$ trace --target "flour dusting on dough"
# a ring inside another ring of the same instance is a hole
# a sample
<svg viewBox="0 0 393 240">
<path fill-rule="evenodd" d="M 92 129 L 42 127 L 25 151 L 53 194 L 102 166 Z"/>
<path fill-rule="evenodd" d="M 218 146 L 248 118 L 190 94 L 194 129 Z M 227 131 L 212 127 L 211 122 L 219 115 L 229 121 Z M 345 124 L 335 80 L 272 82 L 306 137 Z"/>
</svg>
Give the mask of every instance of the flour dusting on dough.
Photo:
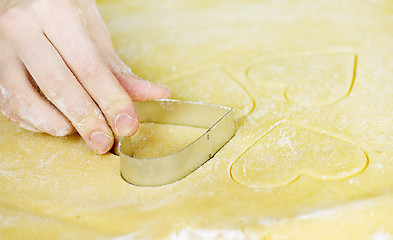
<svg viewBox="0 0 393 240">
<path fill-rule="evenodd" d="M 261 219 L 258 221 L 258 225 L 262 226 L 266 226 L 278 223 L 279 221 L 280 223 L 280 220 L 267 218 L 263 218 L 265 219 Z"/>
<path fill-rule="evenodd" d="M 170 236 L 170 240 L 197 240 L 201 239 L 208 240 L 253 240 L 259 239 L 254 236 L 249 236 L 242 232 L 243 231 L 235 230 L 214 230 L 188 229 L 184 229 Z"/>
<path fill-rule="evenodd" d="M 316 210 L 312 212 L 306 214 L 298 215 L 296 218 L 303 220 L 318 219 L 324 219 L 329 218 L 336 215 L 339 211 L 336 211 L 338 210 L 333 208 L 331 209 L 326 209 Z"/>
<path fill-rule="evenodd" d="M 390 233 L 380 230 L 378 231 L 377 231 L 373 234 L 372 239 L 373 240 L 393 240 L 393 235 L 390 234 Z"/>
<path fill-rule="evenodd" d="M 107 239 L 105 240 L 141 240 L 143 239 L 133 237 L 136 235 L 132 233 L 133 234 L 129 234 L 115 237 Z"/>
</svg>

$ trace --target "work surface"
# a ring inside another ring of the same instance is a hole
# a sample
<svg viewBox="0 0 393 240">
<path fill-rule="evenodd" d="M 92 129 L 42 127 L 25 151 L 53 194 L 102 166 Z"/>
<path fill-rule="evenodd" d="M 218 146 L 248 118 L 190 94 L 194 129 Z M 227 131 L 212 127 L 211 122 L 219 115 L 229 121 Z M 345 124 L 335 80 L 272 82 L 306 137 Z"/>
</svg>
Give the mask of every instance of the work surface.
<svg viewBox="0 0 393 240">
<path fill-rule="evenodd" d="M 99 1 L 100 9 L 111 33 L 117 52 L 136 74 L 151 81 L 168 85 L 171 89 L 173 98 L 232 106 L 235 110 L 237 131 L 233 139 L 208 162 L 181 181 L 161 187 L 145 188 L 126 183 L 120 176 L 119 157 L 111 154 L 95 156 L 77 135 L 61 138 L 24 131 L 0 117 L 0 239 L 30 238 L 97 239 L 244 239 L 393 239 L 393 70 L 393 1 L 369 0 L 332 1 L 248 0 L 124 1 Z M 166 142 L 176 144 L 199 133 L 191 129 L 166 126 L 164 130 L 151 131 Z"/>
</svg>

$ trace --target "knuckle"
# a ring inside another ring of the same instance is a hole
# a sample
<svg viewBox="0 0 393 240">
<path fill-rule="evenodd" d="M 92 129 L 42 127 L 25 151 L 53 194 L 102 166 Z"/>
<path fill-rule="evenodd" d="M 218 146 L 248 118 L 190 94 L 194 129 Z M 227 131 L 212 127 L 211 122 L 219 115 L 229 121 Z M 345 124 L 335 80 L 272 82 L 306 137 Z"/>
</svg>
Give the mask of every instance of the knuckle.
<svg viewBox="0 0 393 240">
<path fill-rule="evenodd" d="M 65 97 L 61 97 L 56 100 L 57 104 L 64 105 L 62 108 L 62 111 L 64 114 L 72 124 L 80 133 L 92 128 L 103 128 L 107 125 L 106 121 L 98 107 L 94 103 L 91 99 L 86 99 L 76 96 L 72 99 L 70 99 Z"/>
<path fill-rule="evenodd" d="M 80 68 L 79 73 L 79 77 L 81 81 L 91 80 L 96 78 L 98 77 L 101 70 L 99 64 L 97 64 L 94 60 L 88 59 L 90 60 L 86 60 L 82 61 L 83 63 Z"/>
<path fill-rule="evenodd" d="M 62 88 L 65 76 L 65 72 L 64 74 L 62 70 L 53 69 L 49 68 L 44 72 L 42 74 L 42 78 L 40 82 L 43 80 L 44 84 L 39 84 L 46 97 L 50 99 L 54 99 L 63 92 L 64 92 L 64 89 Z"/>
<path fill-rule="evenodd" d="M 104 120 L 102 116 L 101 112 L 97 111 L 93 110 L 95 111 L 88 111 L 83 115 L 78 116 L 79 122 L 78 120 L 78 125 L 87 126 L 99 126 L 103 123 L 99 120 Z"/>
<path fill-rule="evenodd" d="M 82 136 L 86 136 L 93 132 L 97 131 L 98 130 L 105 132 L 110 132 L 109 127 L 106 122 L 104 117 L 100 114 L 99 115 L 93 114 L 89 114 L 80 118 L 78 122 L 75 124 L 74 122 L 74 125 L 77 130 Z"/>
<path fill-rule="evenodd" d="M 108 98 L 108 99 L 100 104 L 100 109 L 104 112 L 108 119 L 109 120 L 114 119 L 120 111 L 121 112 L 125 112 L 123 111 L 129 112 L 133 112 L 134 108 L 130 99 L 126 94 L 116 94 L 116 96 Z"/>
</svg>

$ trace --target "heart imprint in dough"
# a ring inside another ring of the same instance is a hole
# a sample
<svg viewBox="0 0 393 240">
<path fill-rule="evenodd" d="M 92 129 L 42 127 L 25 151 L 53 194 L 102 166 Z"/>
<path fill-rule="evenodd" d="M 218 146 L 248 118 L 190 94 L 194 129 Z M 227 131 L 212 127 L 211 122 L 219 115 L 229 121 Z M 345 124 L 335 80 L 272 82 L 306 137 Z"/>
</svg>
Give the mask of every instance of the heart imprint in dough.
<svg viewBox="0 0 393 240">
<path fill-rule="evenodd" d="M 247 78 L 252 82 L 262 87 L 279 88 L 283 89 L 283 95 L 289 101 L 298 104 L 310 106 L 317 105 L 325 105 L 339 100 L 347 96 L 351 91 L 355 76 L 356 70 L 356 55 L 352 53 L 326 53 L 324 54 L 309 54 L 279 57 L 261 60 L 256 62 L 249 67 L 246 72 Z"/>
<path fill-rule="evenodd" d="M 277 125 L 251 145 L 231 166 L 231 176 L 237 182 L 244 185 L 255 188 L 269 188 L 276 187 L 291 183 L 297 179 L 302 175 L 306 175 L 315 179 L 322 180 L 340 180 L 352 177 L 364 171 L 368 164 L 368 158 L 365 152 L 359 147 L 348 141 L 320 131 L 298 126 L 288 122 L 284 122 Z"/>
<path fill-rule="evenodd" d="M 242 86 L 237 82 L 220 66 L 208 65 L 190 71 L 186 73 L 182 73 L 162 81 L 161 82 L 169 87 L 172 93 L 172 98 L 182 100 L 214 104 L 231 107 L 233 108 L 234 118 L 237 119 L 246 115 L 254 108 L 254 103 L 252 99 Z"/>
</svg>

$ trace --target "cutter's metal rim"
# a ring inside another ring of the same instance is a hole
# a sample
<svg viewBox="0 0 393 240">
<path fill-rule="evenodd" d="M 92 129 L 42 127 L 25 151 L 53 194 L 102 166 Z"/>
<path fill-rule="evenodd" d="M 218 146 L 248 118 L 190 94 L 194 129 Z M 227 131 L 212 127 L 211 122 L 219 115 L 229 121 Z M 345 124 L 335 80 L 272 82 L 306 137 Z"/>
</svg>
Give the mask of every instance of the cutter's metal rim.
<svg viewBox="0 0 393 240">
<path fill-rule="evenodd" d="M 202 103 L 196 102 L 186 101 L 174 100 L 169 101 L 172 102 L 184 102 L 193 104 L 197 104 L 211 106 L 223 108 L 228 110 L 225 114 L 210 127 L 206 130 L 207 131 L 189 144 L 178 151 L 175 152 L 170 154 L 161 156 L 162 157 L 148 158 L 141 158 L 129 156 L 129 155 L 124 153 L 121 149 L 122 140 L 127 137 L 123 137 L 120 139 L 118 148 L 119 152 L 127 156 L 131 157 L 135 159 L 144 160 L 148 161 L 149 160 L 155 160 L 174 155 L 179 153 L 183 151 L 187 148 L 192 145 L 199 140 L 207 135 L 220 121 L 226 117 L 232 112 L 233 108 L 229 107 L 211 104 Z M 163 102 L 162 98 L 161 100 L 154 100 L 156 101 Z M 164 123 L 159 123 L 162 124 L 166 124 Z M 182 125 L 178 125 L 176 126 L 180 126 Z"/>
<path fill-rule="evenodd" d="M 141 158 L 133 157 L 131 145 L 131 137 L 125 137 L 120 140 L 118 148 L 119 152 L 121 169 L 121 174 L 124 180 L 134 185 L 147 187 L 166 185 L 182 179 L 193 172 L 209 160 L 234 136 L 235 132 L 234 123 L 232 113 L 233 109 L 229 107 L 198 102 L 185 101 L 168 99 L 159 100 L 136 103 L 136 107 L 140 116 L 141 123 L 146 122 L 150 122 L 162 124 L 171 124 L 181 126 L 188 126 L 208 129 L 206 131 L 186 146 L 176 152 L 158 157 L 150 158 Z"/>
</svg>

